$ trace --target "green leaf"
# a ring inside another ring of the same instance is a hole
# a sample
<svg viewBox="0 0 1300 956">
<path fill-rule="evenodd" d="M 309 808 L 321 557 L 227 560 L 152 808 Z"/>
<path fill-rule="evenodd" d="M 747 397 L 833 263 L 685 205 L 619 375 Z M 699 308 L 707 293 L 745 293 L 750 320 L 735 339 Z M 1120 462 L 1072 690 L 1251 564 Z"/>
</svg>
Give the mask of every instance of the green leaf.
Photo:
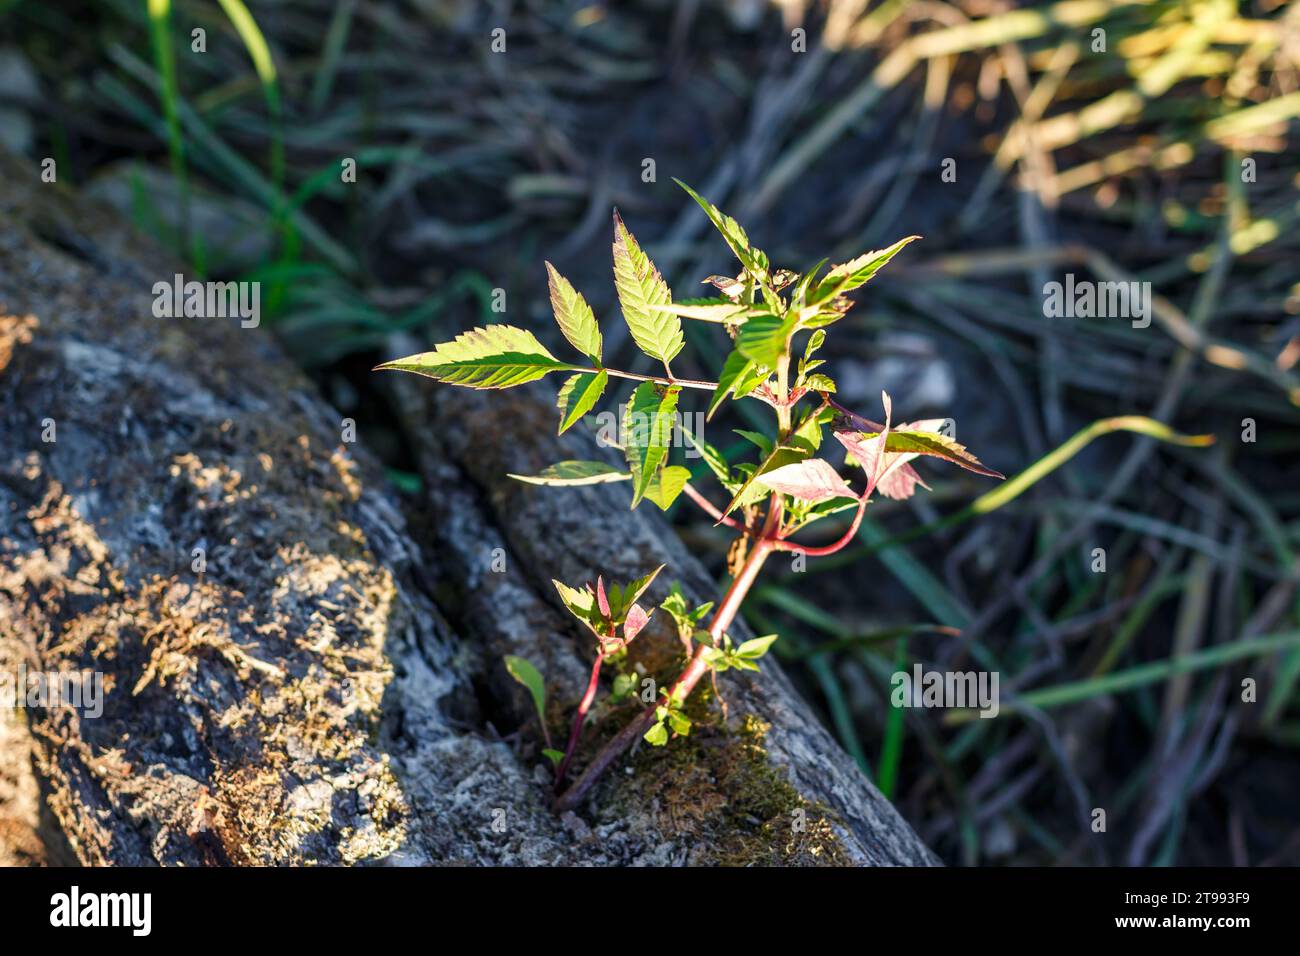
<svg viewBox="0 0 1300 956">
<path fill-rule="evenodd" d="M 706 464 L 715 476 L 724 487 L 730 487 L 732 483 L 729 464 L 718 449 L 703 439 L 696 436 L 688 429 L 683 429 L 682 433 L 688 443 L 698 450 Z"/>
<path fill-rule="evenodd" d="M 804 449 L 778 445 L 746 480 L 735 494 L 723 513 L 724 517 L 736 508 L 750 503 L 763 495 L 762 486 L 755 486 L 756 479 L 763 474 L 791 463 L 799 461 L 808 456 L 808 452 Z M 753 491 L 758 491 L 757 497 L 751 496 Z"/>
<path fill-rule="evenodd" d="M 681 180 L 673 179 L 677 184 L 691 196 L 704 211 L 747 271 L 761 279 L 767 276 L 769 264 L 766 254 L 752 247 L 744 230 L 732 217 L 725 215 Z"/>
<path fill-rule="evenodd" d="M 937 432 L 916 429 L 909 424 L 888 432 L 885 442 L 886 454 L 897 454 L 909 457 L 920 455 L 937 457 L 978 474 L 999 479 L 1005 477 L 998 472 L 986 467 L 960 443 Z M 852 429 L 836 430 L 836 437 L 861 461 L 860 451 L 862 444 L 878 438 L 880 433 L 863 432 Z"/>
<path fill-rule="evenodd" d="M 551 304 L 557 323 L 565 337 L 577 350 L 590 358 L 598 367 L 602 360 L 602 339 L 594 313 L 583 297 L 548 261 L 546 265 Z"/>
<path fill-rule="evenodd" d="M 775 443 L 765 435 L 754 431 L 739 429 L 735 429 L 734 432 L 756 446 L 763 457 L 770 455 L 775 447 Z"/>
<path fill-rule="evenodd" d="M 791 435 L 791 444 L 801 447 L 807 447 L 812 452 L 816 452 L 821 446 L 823 425 L 831 420 L 834 416 L 833 410 L 828 407 L 811 412 L 797 427 Z"/>
<path fill-rule="evenodd" d="M 812 357 L 821 347 L 824 343 L 826 336 L 826 332 L 822 329 L 817 329 L 810 337 L 805 347 L 804 354 L 804 358 L 805 362 L 809 361 Z"/>
<path fill-rule="evenodd" d="M 836 386 L 833 380 L 826 375 L 821 373 L 815 373 L 806 376 L 802 383 L 804 387 L 810 390 L 819 392 L 832 394 L 836 392 Z"/>
<path fill-rule="evenodd" d="M 754 310 L 748 305 L 721 298 L 685 300 L 649 307 L 653 312 L 665 313 L 682 317 L 722 324 L 741 325 Z"/>
<path fill-rule="evenodd" d="M 743 642 L 734 652 L 737 657 L 747 660 L 755 660 L 764 656 L 768 651 L 773 643 L 778 639 L 778 635 L 772 634 Z"/>
<path fill-rule="evenodd" d="M 536 380 L 553 371 L 579 369 L 575 366 L 556 360 L 531 332 L 507 325 L 491 325 L 461 333 L 453 341 L 439 344 L 432 351 L 416 354 L 382 364 L 376 368 L 414 372 L 443 382 L 479 389 L 507 388 Z"/>
<path fill-rule="evenodd" d="M 824 257 L 809 270 L 802 274 L 791 293 L 790 300 L 792 308 L 803 308 L 806 302 L 808 290 L 816 279 L 818 274 L 828 261 Z"/>
<path fill-rule="evenodd" d="M 876 250 L 865 253 L 845 263 L 833 267 L 827 275 L 815 288 L 809 297 L 809 303 L 821 303 L 864 285 L 869 280 L 903 248 L 920 236 L 909 236 L 882 250 Z"/>
<path fill-rule="evenodd" d="M 511 478 L 531 484 L 550 486 L 567 486 L 586 485 L 627 480 L 632 477 L 631 473 L 619 469 L 605 462 L 574 460 L 566 460 L 550 465 L 537 475 L 531 476 L 508 474 Z"/>
<path fill-rule="evenodd" d="M 750 319 L 740 328 L 735 349 L 760 367 L 775 369 L 779 360 L 786 350 L 789 337 L 796 329 L 796 316 L 792 314 L 784 319 L 776 315 L 764 314 Z"/>
<path fill-rule="evenodd" d="M 569 378 L 561 388 L 557 396 L 557 405 L 562 415 L 558 433 L 562 434 L 592 409 L 603 393 L 608 383 L 608 373 L 602 368 L 598 373 L 580 373 Z"/>
<path fill-rule="evenodd" d="M 564 752 L 548 748 L 542 749 L 542 754 L 552 761 L 554 766 L 558 767 L 564 758 Z"/>
<path fill-rule="evenodd" d="M 615 212 L 615 240 L 613 247 L 615 286 L 624 318 L 635 343 L 646 354 L 667 363 L 681 351 L 684 341 L 680 319 L 676 315 L 653 308 L 671 303 L 672 295 L 666 283 Z"/>
<path fill-rule="evenodd" d="M 667 721 L 673 732 L 680 736 L 685 736 L 689 735 L 691 727 L 691 723 L 690 719 L 678 711 L 670 711 L 667 716 Z"/>
<path fill-rule="evenodd" d="M 580 589 L 572 588 L 562 582 L 553 579 L 553 583 L 562 601 L 571 614 L 597 634 L 597 626 L 603 619 L 600 611 L 596 604 L 595 596 L 590 589 Z"/>
<path fill-rule="evenodd" d="M 659 468 L 646 489 L 644 497 L 666 512 L 681 493 L 691 476 L 687 468 L 674 465 Z"/>
<path fill-rule="evenodd" d="M 634 479 L 632 508 L 636 506 L 645 495 L 661 463 L 667 458 L 680 386 L 662 387 L 650 381 L 638 386 L 624 410 L 623 427 L 625 446 L 624 451 Z"/>
<path fill-rule="evenodd" d="M 649 573 L 621 587 L 616 584 L 611 585 L 609 596 L 611 607 L 612 618 L 617 622 L 621 622 L 625 613 L 644 593 L 662 571 L 665 565 L 661 564 Z"/>
<path fill-rule="evenodd" d="M 527 689 L 532 697 L 540 721 L 545 727 L 545 682 L 540 672 L 532 663 L 525 659 L 517 656 L 507 655 L 504 659 L 507 670 L 513 678 Z"/>
<path fill-rule="evenodd" d="M 713 393 L 705 420 L 710 420 L 717 409 L 726 398 L 756 373 L 755 363 L 737 350 L 731 352 L 725 362 L 717 387 Z"/>
<path fill-rule="evenodd" d="M 652 726 L 643 736 L 644 740 L 653 746 L 662 746 L 666 745 L 669 739 L 669 733 L 664 723 L 661 721 Z"/>
</svg>

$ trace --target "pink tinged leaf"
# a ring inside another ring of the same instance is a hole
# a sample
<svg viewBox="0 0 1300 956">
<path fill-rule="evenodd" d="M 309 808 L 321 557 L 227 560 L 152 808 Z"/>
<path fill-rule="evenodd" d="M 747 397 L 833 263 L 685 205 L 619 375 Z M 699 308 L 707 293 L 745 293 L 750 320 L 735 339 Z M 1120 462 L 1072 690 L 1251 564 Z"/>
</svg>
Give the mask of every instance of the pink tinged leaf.
<svg viewBox="0 0 1300 956">
<path fill-rule="evenodd" d="M 877 483 L 876 488 L 882 495 L 895 500 L 904 500 L 911 497 L 914 493 L 917 485 L 931 490 L 912 466 L 904 462 L 890 467 Z"/>
<path fill-rule="evenodd" d="M 598 604 L 603 617 L 608 618 L 611 616 L 610 606 L 603 584 L 603 576 L 598 576 L 596 595 Z"/>
<path fill-rule="evenodd" d="M 630 642 L 645 627 L 649 620 L 649 614 L 638 604 L 634 603 L 629 609 L 623 627 L 623 638 L 625 642 Z"/>
<path fill-rule="evenodd" d="M 784 494 L 816 503 L 839 497 L 858 497 L 829 463 L 821 459 L 808 459 L 784 466 L 758 476 L 757 482 Z"/>
</svg>

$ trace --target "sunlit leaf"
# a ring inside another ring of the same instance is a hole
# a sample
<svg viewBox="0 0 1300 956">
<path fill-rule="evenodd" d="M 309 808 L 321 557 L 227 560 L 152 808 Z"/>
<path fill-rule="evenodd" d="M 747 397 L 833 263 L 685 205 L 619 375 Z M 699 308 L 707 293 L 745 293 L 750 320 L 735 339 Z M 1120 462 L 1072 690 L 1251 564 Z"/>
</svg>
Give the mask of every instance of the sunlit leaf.
<svg viewBox="0 0 1300 956">
<path fill-rule="evenodd" d="M 575 370 L 579 367 L 555 359 L 530 331 L 506 325 L 491 325 L 461 333 L 453 341 L 439 344 L 432 351 L 416 354 L 382 364 L 376 368 L 407 371 L 433 378 L 439 381 L 479 389 L 507 388 L 536 380 L 553 371 Z"/>
<path fill-rule="evenodd" d="M 602 338 L 593 311 L 582 296 L 548 261 L 546 265 L 551 305 L 558 325 L 567 340 L 579 351 L 590 358 L 598 366 L 602 362 Z"/>
<path fill-rule="evenodd" d="M 651 382 L 646 382 L 638 386 L 624 410 L 623 425 L 624 451 L 634 479 L 632 508 L 636 506 L 645 495 L 661 464 L 667 458 L 680 386 L 663 387 Z"/>
<path fill-rule="evenodd" d="M 669 465 L 661 468 L 655 473 L 645 491 L 644 497 L 666 512 L 683 490 L 690 477 L 690 472 L 685 466 Z"/>
<path fill-rule="evenodd" d="M 540 721 L 545 727 L 545 683 L 541 673 L 532 663 L 525 659 L 517 656 L 507 655 L 504 659 L 507 670 L 513 678 L 527 689 L 532 698 Z"/>
<path fill-rule="evenodd" d="M 566 460 L 554 464 L 542 470 L 538 475 L 528 476 L 510 473 L 509 477 L 531 484 L 551 486 L 567 486 L 586 485 L 627 480 L 633 476 L 629 473 L 605 462 L 574 460 Z"/>
<path fill-rule="evenodd" d="M 636 344 L 646 354 L 667 363 L 682 350 L 684 340 L 680 319 L 671 313 L 653 308 L 671 303 L 672 297 L 668 286 L 626 227 L 619 214 L 614 212 L 615 240 L 613 246 L 615 286 L 625 321 Z"/>
<path fill-rule="evenodd" d="M 831 465 L 823 459 L 810 459 L 777 468 L 756 477 L 756 481 L 776 491 L 815 503 L 839 497 L 854 497 L 853 492 Z"/>
<path fill-rule="evenodd" d="M 858 288 L 867 282 L 902 249 L 911 242 L 917 240 L 920 236 L 909 236 L 884 249 L 867 252 L 845 263 L 833 267 L 808 296 L 809 303 L 821 303 Z"/>
<path fill-rule="evenodd" d="M 674 179 L 677 184 L 690 195 L 703 210 L 742 264 L 748 271 L 761 278 L 766 277 L 769 267 L 768 257 L 760 250 L 753 248 L 745 231 L 733 218 L 723 213 L 707 200 L 700 196 L 689 186 L 680 180 Z"/>
<path fill-rule="evenodd" d="M 569 377 L 561 388 L 557 396 L 557 405 L 561 412 L 561 420 L 558 434 L 562 434 L 591 410 L 604 392 L 608 382 L 608 373 L 602 368 L 598 373 L 582 373 Z"/>
</svg>

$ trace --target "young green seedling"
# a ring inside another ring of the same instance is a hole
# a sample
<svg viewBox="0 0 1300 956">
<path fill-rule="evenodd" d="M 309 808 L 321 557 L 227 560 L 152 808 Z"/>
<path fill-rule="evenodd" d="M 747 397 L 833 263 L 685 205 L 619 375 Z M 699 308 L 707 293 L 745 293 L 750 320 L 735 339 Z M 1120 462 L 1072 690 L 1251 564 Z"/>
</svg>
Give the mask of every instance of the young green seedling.
<svg viewBox="0 0 1300 956">
<path fill-rule="evenodd" d="M 673 619 L 688 657 L 682 672 L 590 759 L 580 776 L 557 796 L 556 807 L 570 810 L 638 737 L 658 746 L 691 730 L 682 705 L 702 677 L 730 669 L 756 670 L 776 635 L 735 643 L 728 632 L 767 558 L 778 550 L 816 556 L 834 553 L 853 540 L 873 493 L 903 500 L 925 485 L 912 463 L 921 456 L 941 459 L 985 476 L 1002 478 L 942 432 L 943 419 L 894 424 L 890 396 L 882 393 L 883 425 L 865 418 L 834 402 L 835 384 L 816 355 L 826 340 L 827 330 L 854 305 L 848 294 L 866 283 L 916 236 L 824 270 L 825 260 L 802 274 L 775 268 L 734 220 L 679 182 L 704 211 L 740 262 L 739 275 L 707 278 L 717 295 L 678 300 L 618 215 L 614 213 L 614 283 L 624 319 L 636 347 L 663 367 L 660 375 L 607 368 L 599 324 L 584 297 L 547 262 L 551 305 L 561 333 L 582 359 L 567 361 L 555 357 L 531 332 L 505 324 L 473 329 L 431 350 L 378 366 L 425 375 L 442 382 L 482 389 L 513 387 L 559 371 L 566 375 L 558 394 L 561 434 L 594 409 L 615 377 L 639 382 L 622 408 L 620 442 L 625 468 L 602 461 L 561 461 L 534 475 L 511 476 L 527 482 L 558 487 L 630 481 L 632 508 L 647 500 L 666 511 L 682 494 L 737 535 L 729 556 L 730 585 L 718 603 L 691 608 L 676 585 L 660 607 Z M 620 658 L 650 616 L 637 602 L 663 568 L 657 568 L 640 580 L 607 591 L 602 578 L 580 589 L 555 582 L 562 603 L 596 638 L 595 660 L 564 754 L 548 751 L 557 764 L 556 787 L 562 789 L 598 689 L 602 664 Z M 774 417 L 773 433 L 739 432 L 758 450 L 755 460 L 733 462 L 700 436 L 681 430 L 728 498 L 719 508 L 692 483 L 690 470 L 671 461 L 679 401 L 688 389 L 708 391 L 707 419 L 725 402 L 749 399 L 770 407 Z M 670 365 L 684 347 L 682 319 L 719 324 L 732 344 L 716 382 L 677 378 Z M 792 536 L 819 520 L 850 510 L 853 516 L 838 540 L 819 546 L 794 541 Z M 826 428 L 846 451 L 846 462 L 862 467 L 865 484 L 860 493 L 820 454 Z M 619 697 L 632 694 L 632 679 L 624 672 L 614 683 Z M 510 671 L 532 690 L 518 663 Z M 544 726 L 544 698 L 533 691 Z M 807 334 L 801 353 L 796 351 L 796 338 Z"/>
</svg>

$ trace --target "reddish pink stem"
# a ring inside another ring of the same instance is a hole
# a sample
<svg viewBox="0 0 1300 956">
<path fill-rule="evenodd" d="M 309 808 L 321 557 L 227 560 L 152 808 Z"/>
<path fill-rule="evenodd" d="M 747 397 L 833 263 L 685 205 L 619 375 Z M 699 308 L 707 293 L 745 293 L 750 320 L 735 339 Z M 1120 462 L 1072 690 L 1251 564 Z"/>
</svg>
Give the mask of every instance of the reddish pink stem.
<svg viewBox="0 0 1300 956">
<path fill-rule="evenodd" d="M 563 760 L 557 769 L 555 782 L 557 787 L 562 783 L 571 760 L 580 740 L 584 723 L 598 689 L 598 680 L 604 657 L 603 651 L 599 651 L 594 663 L 586 691 L 579 704 Z"/>
<path fill-rule="evenodd" d="M 706 645 L 700 644 L 686 667 L 673 685 L 639 716 L 631 721 L 599 751 L 581 775 L 556 801 L 556 809 L 561 812 L 574 809 L 608 768 L 638 739 L 654 724 L 657 707 L 671 699 L 684 700 L 709 668 L 704 659 Z M 764 537 L 757 542 L 739 573 L 733 581 L 711 620 L 709 632 L 716 643 L 732 623 L 766 559 L 776 546 L 775 540 Z"/>
<path fill-rule="evenodd" d="M 747 528 L 728 516 L 726 516 L 704 496 L 688 483 L 683 486 L 684 492 L 698 505 L 715 520 L 743 533 L 749 533 Z"/>
<path fill-rule="evenodd" d="M 805 546 L 789 541 L 782 541 L 776 546 L 781 550 L 796 552 L 811 556 L 824 556 L 836 553 L 848 545 L 858 532 L 863 518 L 867 500 L 865 496 L 860 499 L 858 508 L 850 526 L 840 539 L 829 545 L 814 547 Z"/>
</svg>

